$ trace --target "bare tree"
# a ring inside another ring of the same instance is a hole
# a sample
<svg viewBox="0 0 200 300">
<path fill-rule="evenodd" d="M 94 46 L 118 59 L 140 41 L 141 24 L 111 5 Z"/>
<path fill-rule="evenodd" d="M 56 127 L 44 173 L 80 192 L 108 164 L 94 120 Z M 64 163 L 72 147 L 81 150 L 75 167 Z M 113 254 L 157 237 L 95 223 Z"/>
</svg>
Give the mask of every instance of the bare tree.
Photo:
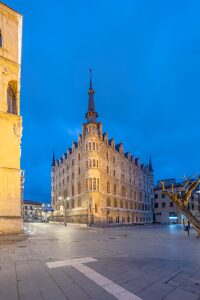
<svg viewBox="0 0 200 300">
<path fill-rule="evenodd" d="M 188 203 L 191 197 L 193 191 L 197 189 L 197 188 L 200 183 L 200 176 L 196 179 L 198 180 L 192 180 L 191 182 L 192 177 L 191 177 L 187 179 L 186 180 L 182 189 L 176 192 L 174 192 L 174 186 L 172 183 L 172 190 L 168 192 L 165 188 L 163 180 L 161 183 L 162 185 L 162 191 L 163 195 L 167 195 L 171 200 L 171 201 L 175 203 L 179 210 L 189 221 L 197 232 L 197 237 L 200 238 L 200 220 L 190 211 Z"/>
</svg>

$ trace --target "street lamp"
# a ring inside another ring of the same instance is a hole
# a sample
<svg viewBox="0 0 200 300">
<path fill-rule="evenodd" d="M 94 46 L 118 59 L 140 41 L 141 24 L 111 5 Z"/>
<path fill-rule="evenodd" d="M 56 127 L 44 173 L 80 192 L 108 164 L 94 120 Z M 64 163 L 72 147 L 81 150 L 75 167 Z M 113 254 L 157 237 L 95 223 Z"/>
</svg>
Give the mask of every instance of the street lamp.
<svg viewBox="0 0 200 300">
<path fill-rule="evenodd" d="M 65 226 L 67 226 L 66 215 L 67 209 L 66 205 L 66 201 L 65 202 L 64 208 L 65 210 L 64 223 Z M 67 197 L 66 199 L 68 202 L 70 199 L 70 197 Z"/>
</svg>

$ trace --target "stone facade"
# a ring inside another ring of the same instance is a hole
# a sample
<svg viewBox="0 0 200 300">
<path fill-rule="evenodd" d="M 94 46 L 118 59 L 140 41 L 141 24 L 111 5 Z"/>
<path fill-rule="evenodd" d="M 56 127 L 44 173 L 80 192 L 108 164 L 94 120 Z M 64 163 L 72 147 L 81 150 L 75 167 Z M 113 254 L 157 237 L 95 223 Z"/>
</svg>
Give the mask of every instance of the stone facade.
<svg viewBox="0 0 200 300">
<path fill-rule="evenodd" d="M 123 143 L 116 145 L 114 139 L 108 139 L 108 134 L 102 132 L 102 123 L 97 121 L 98 115 L 95 110 L 94 99 L 94 91 L 92 87 L 92 82 L 90 79 L 89 98 L 88 110 L 86 114 L 86 122 L 82 126 L 82 134 L 79 135 L 78 142 L 73 142 L 72 147 L 59 159 L 55 160 L 53 155 L 51 178 L 52 204 L 55 210 L 54 215 L 55 220 L 62 220 L 65 216 L 68 222 L 73 222 L 94 224 L 111 223 L 151 223 L 153 220 L 153 171 L 151 162 L 145 166 L 140 163 L 140 159 L 132 157 L 129 152 L 124 153 Z"/>
<path fill-rule="evenodd" d="M 154 198 L 155 196 L 154 205 L 154 222 L 156 223 L 167 224 L 183 224 L 186 220 L 177 207 L 169 198 L 168 196 L 162 194 L 162 186 L 160 182 L 164 182 L 165 188 L 168 192 L 172 190 L 172 183 L 174 192 L 177 192 L 182 190 L 185 182 L 177 183 L 175 179 L 165 179 L 158 182 L 157 186 L 154 189 Z M 194 191 L 190 200 L 189 201 L 188 205 L 190 209 L 195 216 L 198 216 L 200 211 L 199 194 L 195 191 Z"/>
<path fill-rule="evenodd" d="M 20 158 L 21 148 L 20 150 L 22 127 L 22 119 L 20 115 L 20 83 L 21 61 L 22 22 L 22 16 L 4 4 L 0 3 L 0 232 L 5 233 L 10 233 L 21 232 L 22 228 L 21 211 L 21 191 Z"/>
</svg>

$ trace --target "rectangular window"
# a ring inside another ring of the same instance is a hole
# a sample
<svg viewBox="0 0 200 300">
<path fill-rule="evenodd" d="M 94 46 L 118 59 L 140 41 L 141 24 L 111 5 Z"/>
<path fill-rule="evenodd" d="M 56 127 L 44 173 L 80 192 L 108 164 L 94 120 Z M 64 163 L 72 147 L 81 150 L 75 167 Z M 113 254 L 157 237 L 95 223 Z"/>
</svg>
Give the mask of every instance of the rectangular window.
<svg viewBox="0 0 200 300">
<path fill-rule="evenodd" d="M 172 201 L 171 203 L 170 201 L 170 207 L 173 207 L 174 206 Z"/>
<path fill-rule="evenodd" d="M 92 178 L 89 178 L 89 190 L 92 190 Z"/>
<path fill-rule="evenodd" d="M 88 179 L 86 179 L 86 191 L 88 191 Z"/>
<path fill-rule="evenodd" d="M 158 208 L 158 203 L 155 203 L 154 207 L 157 208 Z"/>
<path fill-rule="evenodd" d="M 89 151 L 91 151 L 91 141 L 89 144 Z"/>
<path fill-rule="evenodd" d="M 93 178 L 93 190 L 96 191 L 96 178 Z"/>
<path fill-rule="evenodd" d="M 93 151 L 95 151 L 95 142 L 93 142 Z"/>
<path fill-rule="evenodd" d="M 99 192 L 99 178 L 97 178 L 97 189 Z"/>
<path fill-rule="evenodd" d="M 162 208 L 165 208 L 166 207 L 166 203 L 164 202 L 162 202 Z"/>
<path fill-rule="evenodd" d="M 159 198 L 158 197 L 158 194 L 155 194 L 155 199 Z"/>
</svg>

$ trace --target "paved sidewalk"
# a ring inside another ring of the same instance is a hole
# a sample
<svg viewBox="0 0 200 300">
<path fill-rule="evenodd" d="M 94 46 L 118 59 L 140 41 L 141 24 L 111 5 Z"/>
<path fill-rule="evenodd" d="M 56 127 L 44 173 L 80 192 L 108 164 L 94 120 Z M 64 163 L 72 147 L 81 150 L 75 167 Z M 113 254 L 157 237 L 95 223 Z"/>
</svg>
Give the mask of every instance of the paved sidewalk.
<svg viewBox="0 0 200 300">
<path fill-rule="evenodd" d="M 196 239 L 193 232 L 189 238 L 179 227 L 174 226 L 159 228 L 127 228 L 113 229 L 89 228 L 78 226 L 71 226 L 65 227 L 59 224 L 26 224 L 25 236 L 0 236 L 0 300 L 54 300 L 71 299 L 76 300 L 93 299 L 97 300 L 116 299 L 132 299 L 133 295 L 145 300 L 155 300 L 159 299 L 174 300 L 200 300 L 200 240 Z M 74 267 L 68 264 L 54 268 L 48 268 L 50 262 L 75 260 L 82 257 L 89 257 L 94 260 L 84 263 L 84 267 Z M 112 289 L 107 285 L 111 284 Z"/>
</svg>

